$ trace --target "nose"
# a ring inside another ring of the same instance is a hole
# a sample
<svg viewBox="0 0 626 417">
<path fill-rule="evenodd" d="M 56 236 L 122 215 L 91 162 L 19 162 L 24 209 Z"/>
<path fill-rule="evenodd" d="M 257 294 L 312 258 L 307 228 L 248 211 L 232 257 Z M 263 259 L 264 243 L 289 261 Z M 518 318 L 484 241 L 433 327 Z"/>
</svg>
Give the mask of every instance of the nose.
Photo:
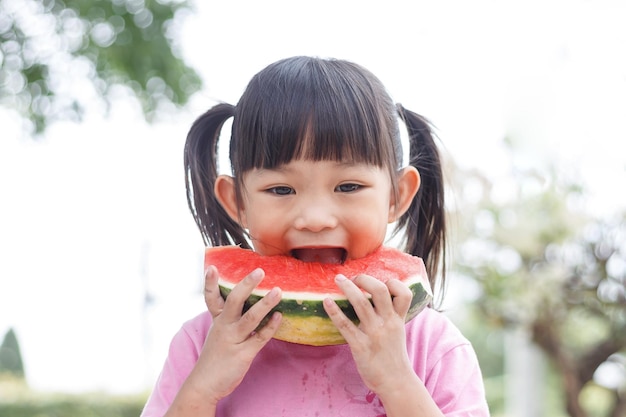
<svg viewBox="0 0 626 417">
<path fill-rule="evenodd" d="M 338 223 L 338 218 L 333 204 L 322 198 L 315 198 L 302 201 L 297 208 L 297 212 L 294 221 L 294 227 L 298 230 L 303 230 L 313 232 L 319 232 L 337 227 Z"/>
</svg>

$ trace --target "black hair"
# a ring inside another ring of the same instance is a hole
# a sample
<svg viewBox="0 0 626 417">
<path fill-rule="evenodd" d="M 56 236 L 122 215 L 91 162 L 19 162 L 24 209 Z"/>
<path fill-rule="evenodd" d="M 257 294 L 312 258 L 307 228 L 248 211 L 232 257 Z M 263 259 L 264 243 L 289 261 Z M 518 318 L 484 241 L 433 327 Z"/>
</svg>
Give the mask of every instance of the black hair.
<svg viewBox="0 0 626 417">
<path fill-rule="evenodd" d="M 236 182 L 237 198 L 241 200 L 242 174 L 254 168 L 274 168 L 298 158 L 313 160 L 350 160 L 371 164 L 388 170 L 395 190 L 397 174 L 402 167 L 403 156 L 398 119 L 402 119 L 409 133 L 409 161 L 420 173 L 421 185 L 409 209 L 396 223 L 395 234 L 404 231 L 404 251 L 423 258 L 433 289 L 438 271 L 442 267 L 442 289 L 445 278 L 445 218 L 443 182 L 441 162 L 429 123 L 426 119 L 394 103 L 378 78 L 364 68 L 350 61 L 300 56 L 281 60 L 268 66 L 253 77 L 236 106 L 224 103 L 214 106 L 196 120 L 188 133 L 184 156 L 188 204 L 206 245 L 217 246 L 234 244 L 250 249 L 245 230 L 225 212 L 214 195 L 214 187 L 218 174 L 217 158 L 219 137 L 223 124 L 233 117 L 230 145 L 231 169 Z"/>
</svg>

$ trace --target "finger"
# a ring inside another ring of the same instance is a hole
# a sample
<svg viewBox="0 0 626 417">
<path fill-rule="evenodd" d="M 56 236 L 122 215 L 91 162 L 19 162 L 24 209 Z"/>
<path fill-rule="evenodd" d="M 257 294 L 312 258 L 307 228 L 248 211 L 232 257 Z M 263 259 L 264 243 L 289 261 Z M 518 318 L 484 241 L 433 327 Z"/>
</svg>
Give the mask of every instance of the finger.
<svg viewBox="0 0 626 417">
<path fill-rule="evenodd" d="M 226 298 L 222 314 L 228 319 L 233 322 L 237 320 L 241 317 L 244 304 L 254 289 L 261 281 L 264 277 L 264 271 L 258 267 L 250 273 L 235 286 Z"/>
<path fill-rule="evenodd" d="M 395 313 L 404 318 L 405 318 L 410 308 L 413 295 L 412 291 L 407 285 L 400 281 L 396 279 L 391 279 L 386 283 L 392 298 L 393 306 Z"/>
<path fill-rule="evenodd" d="M 364 293 L 362 288 L 357 283 L 357 279 L 352 280 L 347 278 L 343 275 L 340 274 L 335 277 L 335 281 L 354 309 L 354 311 L 363 325 L 380 321 L 378 315 L 374 309 L 370 296 Z"/>
<path fill-rule="evenodd" d="M 355 284 L 367 292 L 372 295 L 372 300 L 375 310 L 380 314 L 387 312 L 393 311 L 392 295 L 387 285 L 374 277 L 363 274 L 360 274 L 354 280 Z"/>
<path fill-rule="evenodd" d="M 204 295 L 205 303 L 212 316 L 215 317 L 222 312 L 224 305 L 224 300 L 220 292 L 218 282 L 219 275 L 216 267 L 211 265 L 208 268 L 205 274 L 205 280 Z"/>
<path fill-rule="evenodd" d="M 276 333 L 281 324 L 282 316 L 281 312 L 274 312 L 271 316 L 267 324 L 258 330 L 251 333 L 249 339 L 250 343 L 255 344 L 257 349 L 262 348 Z"/>
<path fill-rule="evenodd" d="M 323 307 L 330 319 L 347 342 L 351 345 L 359 338 L 361 332 L 358 328 L 343 312 L 334 300 L 330 298 L 323 299 Z"/>
<path fill-rule="evenodd" d="M 263 320 L 280 301 L 282 295 L 281 288 L 275 287 L 243 314 L 238 324 L 238 331 L 242 332 L 242 334 L 249 334 L 256 330 Z"/>
<path fill-rule="evenodd" d="M 381 318 L 390 317 L 394 312 L 391 296 L 386 285 L 375 278 L 368 275 L 357 275 L 352 282 L 357 291 L 353 292 L 346 287 L 345 291 L 351 292 L 344 292 L 358 316 L 363 326 L 372 325 L 379 326 L 382 322 Z M 369 294 L 369 298 L 365 293 Z"/>
</svg>

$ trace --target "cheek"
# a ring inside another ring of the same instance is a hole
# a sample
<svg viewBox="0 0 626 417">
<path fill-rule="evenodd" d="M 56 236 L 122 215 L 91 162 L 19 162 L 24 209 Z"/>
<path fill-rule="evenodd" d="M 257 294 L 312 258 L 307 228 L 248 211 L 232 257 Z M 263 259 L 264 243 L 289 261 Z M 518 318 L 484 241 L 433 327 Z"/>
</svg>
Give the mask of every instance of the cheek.
<svg viewBox="0 0 626 417">
<path fill-rule="evenodd" d="M 285 216 L 281 215 L 279 211 L 270 209 L 261 210 L 248 211 L 246 215 L 246 227 L 251 235 L 259 239 L 268 238 L 282 234 L 285 227 Z"/>
<path fill-rule="evenodd" d="M 357 210 L 351 215 L 346 217 L 345 221 L 352 234 L 363 236 L 379 237 L 382 235 L 384 236 L 387 230 L 389 213 L 388 209 L 383 207 L 379 207 L 373 210 Z"/>
</svg>

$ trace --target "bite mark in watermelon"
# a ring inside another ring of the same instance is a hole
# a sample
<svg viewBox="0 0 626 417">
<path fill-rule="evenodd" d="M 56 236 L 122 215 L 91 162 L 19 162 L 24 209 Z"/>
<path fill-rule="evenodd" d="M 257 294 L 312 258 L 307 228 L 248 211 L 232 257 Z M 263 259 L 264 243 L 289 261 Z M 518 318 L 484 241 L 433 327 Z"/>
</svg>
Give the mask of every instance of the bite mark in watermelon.
<svg viewBox="0 0 626 417">
<path fill-rule="evenodd" d="M 358 318 L 353 308 L 335 283 L 335 276 L 340 273 L 351 279 L 360 274 L 367 274 L 384 282 L 393 278 L 398 279 L 406 284 L 412 291 L 413 297 L 406 321 L 410 320 L 426 307 L 432 299 L 432 293 L 422 259 L 391 248 L 383 247 L 363 258 L 348 260 L 342 264 L 325 264 L 317 262 L 305 262 L 289 256 L 262 256 L 251 250 L 243 249 L 237 246 L 206 247 L 204 263 L 206 269 L 210 265 L 216 266 L 219 272 L 219 285 L 222 296 L 226 298 L 234 286 L 256 268 L 262 268 L 265 272 L 265 277 L 247 300 L 244 311 L 263 297 L 274 287 L 280 287 L 282 291 L 282 299 L 272 311 L 280 311 L 283 317 L 280 327 L 274 337 L 277 339 L 294 343 L 318 346 L 342 344 L 345 340 L 324 310 L 322 303 L 325 298 L 330 297 L 334 299 L 347 317 L 358 324 Z"/>
</svg>

